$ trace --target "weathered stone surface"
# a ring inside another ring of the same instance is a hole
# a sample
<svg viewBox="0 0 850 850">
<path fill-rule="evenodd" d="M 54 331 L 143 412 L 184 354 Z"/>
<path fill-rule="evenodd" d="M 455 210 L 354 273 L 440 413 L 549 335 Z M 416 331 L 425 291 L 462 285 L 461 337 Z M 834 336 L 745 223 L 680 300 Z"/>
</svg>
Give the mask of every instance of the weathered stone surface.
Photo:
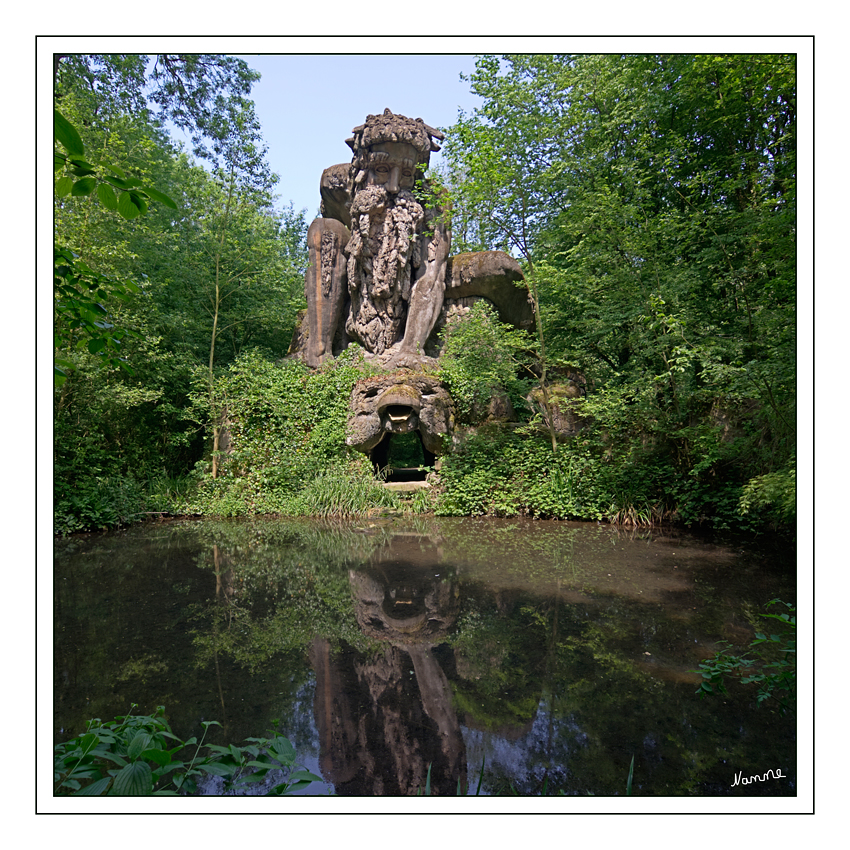
<svg viewBox="0 0 850 850">
<path fill-rule="evenodd" d="M 305 278 L 305 293 L 309 306 L 307 319 L 308 335 L 306 341 L 305 362 L 314 368 L 327 359 L 333 357 L 333 343 L 345 303 L 346 281 L 346 265 L 343 251 L 350 239 L 350 232 L 344 224 L 334 219 L 316 219 L 308 230 L 307 241 L 311 260 Z"/>
<path fill-rule="evenodd" d="M 379 444 L 386 434 L 397 434 L 418 431 L 425 449 L 434 455 L 443 454 L 454 427 L 453 407 L 449 393 L 441 382 L 432 376 L 423 374 L 396 373 L 360 380 L 351 394 L 346 444 L 366 454 Z"/>
<path fill-rule="evenodd" d="M 305 285 L 310 333 L 299 355 L 313 368 L 355 340 L 370 354 L 380 355 L 387 351 L 406 365 L 416 365 L 442 308 L 450 235 L 438 207 L 426 206 L 412 193 L 416 181 L 422 179 L 431 151 L 440 150 L 434 139 L 443 135 L 419 120 L 385 111 L 381 116 L 369 115 L 365 123 L 353 129 L 353 137 L 347 140 L 354 154 L 351 164 L 334 165 L 323 172 L 320 183 L 322 217 L 312 223 L 308 237 L 310 262 Z"/>
<path fill-rule="evenodd" d="M 501 422 L 507 422 L 516 420 L 516 413 L 509 397 L 504 393 L 495 393 L 488 401 L 480 417 L 483 421 Z"/>
<path fill-rule="evenodd" d="M 320 188 L 321 204 L 320 209 L 322 217 L 326 219 L 336 219 L 346 227 L 350 229 L 351 223 L 349 208 L 351 202 L 350 183 L 350 163 L 342 163 L 330 167 L 324 170 L 320 182 Z"/>
<path fill-rule="evenodd" d="M 289 348 L 287 352 L 287 356 L 301 356 L 306 350 L 307 344 L 307 340 L 309 336 L 308 315 L 308 311 L 305 309 L 298 312 L 296 316 L 292 339 Z"/>
<path fill-rule="evenodd" d="M 503 251 L 465 252 L 450 258 L 447 265 L 445 300 L 447 304 L 455 300 L 475 297 L 488 299 L 496 308 L 502 322 L 530 330 L 534 322 L 532 302 L 519 263 Z"/>
<path fill-rule="evenodd" d="M 383 485 L 385 489 L 396 493 L 407 494 L 411 494 L 424 489 L 430 489 L 431 485 L 426 481 L 415 480 L 404 482 L 385 482 Z"/>
<path fill-rule="evenodd" d="M 588 422 L 587 418 L 580 415 L 575 403 L 581 396 L 581 385 L 575 381 L 554 382 L 547 385 L 547 392 L 552 415 L 554 428 L 559 437 L 568 437 L 576 435 Z M 545 413 L 544 397 L 541 387 L 534 387 L 528 395 L 527 399 L 531 405 Z"/>
<path fill-rule="evenodd" d="M 462 254 L 449 261 L 451 238 L 440 203 L 424 204 L 413 190 L 417 180 L 427 190 L 423 174 L 442 134 L 422 121 L 387 111 L 380 115 L 369 115 L 347 141 L 353 152 L 352 162 L 327 167 L 320 179 L 321 217 L 312 223 L 308 236 L 310 260 L 305 285 L 309 313 L 289 351 L 314 368 L 355 341 L 384 368 L 419 369 L 439 353 L 438 331 L 452 312 L 462 311 L 481 298 L 493 303 L 502 321 L 529 329 L 534 319 L 519 263 L 501 250 Z"/>
<path fill-rule="evenodd" d="M 358 192 L 351 206 L 351 215 L 355 225 L 346 249 L 348 283 L 351 300 L 351 308 L 345 326 L 348 337 L 356 340 L 369 352 L 380 354 L 401 339 L 404 333 L 413 281 L 413 271 L 421 266 L 421 249 L 417 237 L 425 218 L 425 209 L 408 190 L 401 190 L 393 197 L 383 186 L 371 185 Z"/>
<path fill-rule="evenodd" d="M 502 322 L 529 329 L 534 324 L 531 304 L 518 261 L 500 251 L 461 254 L 449 261 L 451 238 L 440 203 L 423 203 L 420 189 L 428 190 L 423 174 L 442 134 L 422 121 L 386 110 L 380 115 L 369 115 L 347 141 L 353 152 L 352 162 L 327 167 L 320 179 L 321 214 L 308 231 L 309 267 L 304 281 L 308 310 L 297 326 L 289 352 L 314 369 L 355 341 L 365 349 L 367 361 L 389 372 L 409 370 L 412 374 L 399 380 L 393 375 L 361 381 L 352 393 L 347 444 L 371 454 L 387 435 L 418 431 L 429 463 L 449 443 L 454 424 L 451 400 L 445 387 L 425 373 L 436 366 L 440 347 L 438 331 L 450 317 L 482 299 L 492 302 Z M 512 419 L 509 401 L 494 398 L 485 414 L 487 419 Z M 386 453 L 388 441 L 372 455 L 377 464 Z"/>
</svg>

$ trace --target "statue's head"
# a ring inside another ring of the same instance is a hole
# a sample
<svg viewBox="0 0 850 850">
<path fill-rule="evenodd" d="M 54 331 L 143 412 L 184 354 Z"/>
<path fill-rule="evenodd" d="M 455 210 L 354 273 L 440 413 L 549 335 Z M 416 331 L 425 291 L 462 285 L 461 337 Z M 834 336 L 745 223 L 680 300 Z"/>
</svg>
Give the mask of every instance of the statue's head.
<svg viewBox="0 0 850 850">
<path fill-rule="evenodd" d="M 385 109 L 382 115 L 368 115 L 365 123 L 353 129 L 353 137 L 345 141 L 353 149 L 352 174 L 355 190 L 364 186 L 379 185 L 394 195 L 401 189 L 412 189 L 415 181 L 427 167 L 431 151 L 441 150 L 433 138 L 444 139 L 443 134 L 425 124 L 421 118 L 411 119 Z"/>
</svg>

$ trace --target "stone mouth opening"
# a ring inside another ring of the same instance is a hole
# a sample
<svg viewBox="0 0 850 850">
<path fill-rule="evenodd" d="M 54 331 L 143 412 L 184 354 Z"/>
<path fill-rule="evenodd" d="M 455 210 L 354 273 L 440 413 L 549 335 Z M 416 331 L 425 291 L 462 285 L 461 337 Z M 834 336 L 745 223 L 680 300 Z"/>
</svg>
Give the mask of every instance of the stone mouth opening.
<svg viewBox="0 0 850 850">
<path fill-rule="evenodd" d="M 397 405 L 390 405 L 383 410 L 385 414 L 393 423 L 405 421 L 412 416 L 415 412 L 410 406 L 395 404 Z"/>
<path fill-rule="evenodd" d="M 421 435 L 417 429 L 406 433 L 386 433 L 381 441 L 371 450 L 370 455 L 376 476 L 388 483 L 394 483 L 418 481 L 425 481 L 427 474 L 434 468 L 436 456 L 425 448 Z"/>
<path fill-rule="evenodd" d="M 414 593 L 405 596 L 401 595 L 395 596 L 395 589 L 390 589 L 387 594 L 382 605 L 382 609 L 387 616 L 398 623 L 404 624 L 413 621 L 418 622 L 425 614 L 425 601 Z"/>
<path fill-rule="evenodd" d="M 376 576 L 384 591 L 380 609 L 393 623 L 396 627 L 415 626 L 423 619 L 426 612 L 426 601 L 434 592 L 434 583 L 430 568 L 427 573 L 422 570 L 403 563 L 398 563 L 379 569 Z"/>
</svg>

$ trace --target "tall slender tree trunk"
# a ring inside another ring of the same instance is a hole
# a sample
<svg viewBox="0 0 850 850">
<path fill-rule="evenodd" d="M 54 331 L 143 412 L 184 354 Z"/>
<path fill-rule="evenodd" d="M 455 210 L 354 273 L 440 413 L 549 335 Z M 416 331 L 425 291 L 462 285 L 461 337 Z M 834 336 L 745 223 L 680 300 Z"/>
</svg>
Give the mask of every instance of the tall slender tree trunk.
<svg viewBox="0 0 850 850">
<path fill-rule="evenodd" d="M 544 419 L 550 436 L 553 454 L 557 455 L 558 450 L 557 435 L 553 407 L 549 394 L 547 383 L 547 362 L 540 305 L 537 287 L 535 270 L 530 256 L 526 255 L 529 273 L 528 278 L 532 296 L 540 354 L 540 373 L 539 382 L 544 408 Z"/>
<path fill-rule="evenodd" d="M 231 166 L 228 188 L 228 194 L 215 259 L 215 272 L 213 306 L 213 319 L 208 368 L 208 381 L 209 405 L 213 436 L 212 463 L 212 479 L 217 478 L 219 467 L 219 454 L 222 421 L 222 411 L 218 409 L 215 398 L 214 366 L 215 348 L 217 339 L 219 318 L 222 298 L 221 285 L 221 264 L 223 249 L 229 221 L 233 196 L 235 179 L 235 166 Z"/>
</svg>

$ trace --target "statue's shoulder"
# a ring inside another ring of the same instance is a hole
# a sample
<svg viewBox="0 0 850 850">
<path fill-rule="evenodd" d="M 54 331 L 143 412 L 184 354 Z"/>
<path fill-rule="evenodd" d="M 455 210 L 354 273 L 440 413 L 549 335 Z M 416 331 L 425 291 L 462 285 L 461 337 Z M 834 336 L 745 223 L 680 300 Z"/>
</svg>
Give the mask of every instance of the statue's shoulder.
<svg viewBox="0 0 850 850">
<path fill-rule="evenodd" d="M 335 219 L 343 223 L 346 227 L 350 227 L 350 215 L 349 211 L 351 200 L 350 177 L 350 163 L 341 163 L 324 169 L 320 182 L 321 207 L 322 217 Z"/>
</svg>

